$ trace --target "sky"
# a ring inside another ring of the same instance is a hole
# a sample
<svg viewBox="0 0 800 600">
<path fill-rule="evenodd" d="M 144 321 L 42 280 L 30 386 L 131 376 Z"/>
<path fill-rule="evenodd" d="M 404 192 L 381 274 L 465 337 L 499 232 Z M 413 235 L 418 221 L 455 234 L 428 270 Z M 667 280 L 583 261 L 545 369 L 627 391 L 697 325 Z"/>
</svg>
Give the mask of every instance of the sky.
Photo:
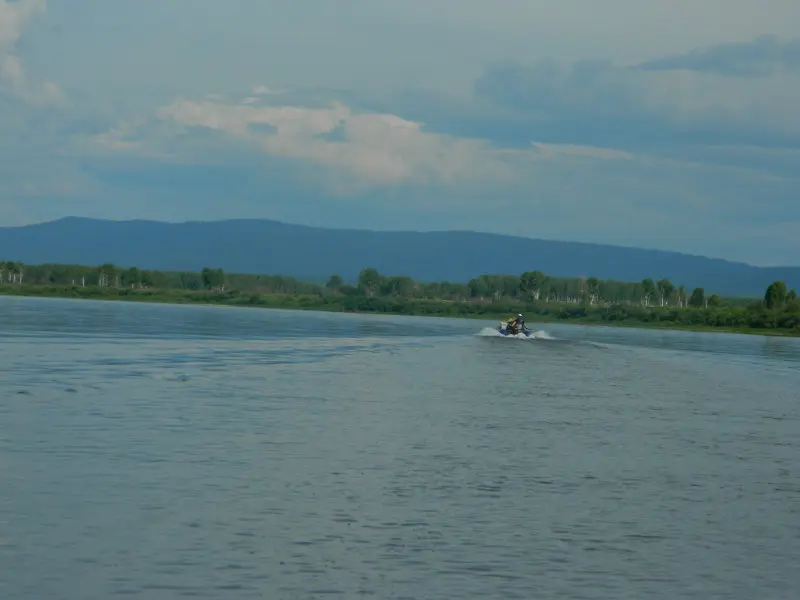
<svg viewBox="0 0 800 600">
<path fill-rule="evenodd" d="M 503 0 L 0 0 L 0 226 L 16 226 L 69 216 L 170 221 L 263 218 L 330 227 L 420 230 L 461 229 L 672 250 L 766 265 L 800 265 L 800 1 L 784 0 Z"/>
</svg>

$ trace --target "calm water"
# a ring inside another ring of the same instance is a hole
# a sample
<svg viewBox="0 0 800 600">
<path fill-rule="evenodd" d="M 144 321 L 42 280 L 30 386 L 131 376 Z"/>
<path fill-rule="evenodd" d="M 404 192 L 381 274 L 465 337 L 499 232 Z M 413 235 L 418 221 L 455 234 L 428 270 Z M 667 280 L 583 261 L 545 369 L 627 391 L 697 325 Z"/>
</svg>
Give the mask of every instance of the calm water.
<svg viewBox="0 0 800 600">
<path fill-rule="evenodd" d="M 682 599 L 787 600 L 800 597 L 800 340 L 740 336 L 544 325 L 538 340 L 517 340 L 478 335 L 484 322 L 53 300 L 0 298 L 0 598 L 42 600 L 217 598 L 568 599 Z"/>
</svg>

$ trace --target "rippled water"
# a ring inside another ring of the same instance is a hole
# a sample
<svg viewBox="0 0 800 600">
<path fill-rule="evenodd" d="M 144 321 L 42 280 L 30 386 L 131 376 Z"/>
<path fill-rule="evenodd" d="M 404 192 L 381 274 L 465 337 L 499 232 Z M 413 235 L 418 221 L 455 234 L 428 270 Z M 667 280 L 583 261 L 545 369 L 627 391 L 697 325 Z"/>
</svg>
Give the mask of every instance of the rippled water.
<svg viewBox="0 0 800 600">
<path fill-rule="evenodd" d="M 538 340 L 520 340 L 478 335 L 485 322 L 37 299 L 0 298 L 0 599 L 212 598 L 573 599 L 667 598 L 790 600 L 800 596 L 800 340 L 543 324 Z"/>
</svg>

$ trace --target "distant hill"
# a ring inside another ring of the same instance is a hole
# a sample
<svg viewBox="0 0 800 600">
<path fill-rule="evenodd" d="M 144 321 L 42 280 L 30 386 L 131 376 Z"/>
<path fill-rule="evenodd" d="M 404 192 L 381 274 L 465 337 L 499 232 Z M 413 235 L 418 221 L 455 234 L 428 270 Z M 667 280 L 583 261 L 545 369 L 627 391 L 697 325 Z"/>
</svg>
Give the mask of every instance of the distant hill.
<svg viewBox="0 0 800 600">
<path fill-rule="evenodd" d="M 278 274 L 319 281 L 336 272 L 351 281 L 363 267 L 371 266 L 388 275 L 409 275 L 421 281 L 445 280 L 464 282 L 481 274 L 517 274 L 527 270 L 539 270 L 548 275 L 570 277 L 582 275 L 625 281 L 667 278 L 677 284 L 705 287 L 707 293 L 760 297 L 771 281 L 783 279 L 791 289 L 800 287 L 800 267 L 757 267 L 745 264 L 671 252 L 584 243 L 551 241 L 468 231 L 426 232 L 384 232 L 317 228 L 264 220 L 235 220 L 204 222 L 167 223 L 141 220 L 113 221 L 72 217 L 28 226 L 0 228 L 0 260 L 18 260 L 29 264 L 58 263 L 97 265 L 104 263 L 164 270 L 198 270 L 208 266 L 241 273 Z"/>
</svg>

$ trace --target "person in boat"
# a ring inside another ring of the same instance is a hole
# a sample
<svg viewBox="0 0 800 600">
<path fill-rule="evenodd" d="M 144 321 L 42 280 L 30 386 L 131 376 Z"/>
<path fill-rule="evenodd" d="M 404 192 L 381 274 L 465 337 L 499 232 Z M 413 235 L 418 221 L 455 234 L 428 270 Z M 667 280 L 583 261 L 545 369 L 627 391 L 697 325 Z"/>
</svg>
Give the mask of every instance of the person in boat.
<svg viewBox="0 0 800 600">
<path fill-rule="evenodd" d="M 519 314 L 511 317 L 505 322 L 507 331 L 515 334 L 520 332 L 524 330 L 525 326 L 523 314 Z"/>
</svg>

